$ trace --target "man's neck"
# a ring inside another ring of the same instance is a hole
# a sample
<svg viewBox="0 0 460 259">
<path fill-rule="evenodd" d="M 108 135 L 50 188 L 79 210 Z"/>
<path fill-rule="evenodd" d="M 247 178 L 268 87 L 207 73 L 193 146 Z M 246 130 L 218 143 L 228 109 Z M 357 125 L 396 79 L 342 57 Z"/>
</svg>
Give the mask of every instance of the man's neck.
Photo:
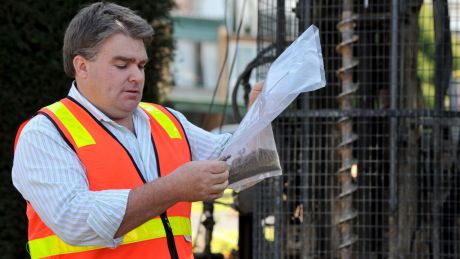
<svg viewBox="0 0 460 259">
<path fill-rule="evenodd" d="M 110 119 L 118 124 L 123 126 L 130 130 L 134 135 L 136 135 L 133 121 L 133 116 L 131 113 L 129 116 L 122 118 L 115 118 L 96 105 L 96 104 L 91 101 L 78 86 L 76 79 L 74 82 L 75 88 L 82 97 L 83 97 L 97 109 Z"/>
<path fill-rule="evenodd" d="M 133 119 L 132 115 L 126 118 L 120 119 L 111 119 L 115 122 L 125 127 L 131 131 L 135 136 L 136 134 L 135 129 L 133 121 Z"/>
</svg>

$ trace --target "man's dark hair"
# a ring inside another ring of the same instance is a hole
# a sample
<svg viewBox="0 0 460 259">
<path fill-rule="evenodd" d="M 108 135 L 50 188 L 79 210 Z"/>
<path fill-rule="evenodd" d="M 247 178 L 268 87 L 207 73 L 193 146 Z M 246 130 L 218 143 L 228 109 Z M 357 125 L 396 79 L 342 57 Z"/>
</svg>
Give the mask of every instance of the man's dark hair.
<svg viewBox="0 0 460 259">
<path fill-rule="evenodd" d="M 142 39 L 145 45 L 151 42 L 153 35 L 153 28 L 142 18 L 129 8 L 123 7 L 113 3 L 103 2 L 97 2 L 81 9 L 75 17 L 71 21 L 65 33 L 63 48 L 63 64 L 65 73 L 72 78 L 75 76 L 75 70 L 73 64 L 73 57 L 80 55 L 89 60 L 94 60 L 95 57 L 104 41 L 113 35 L 118 33 L 122 33 L 127 36 L 137 39 Z"/>
</svg>

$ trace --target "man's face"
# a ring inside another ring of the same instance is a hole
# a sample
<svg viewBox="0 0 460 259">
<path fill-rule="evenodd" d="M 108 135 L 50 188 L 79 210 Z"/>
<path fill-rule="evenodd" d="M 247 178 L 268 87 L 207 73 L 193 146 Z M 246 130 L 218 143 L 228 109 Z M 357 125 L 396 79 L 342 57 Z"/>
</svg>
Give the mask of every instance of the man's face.
<svg viewBox="0 0 460 259">
<path fill-rule="evenodd" d="M 145 80 L 144 67 L 148 59 L 143 41 L 139 39 L 135 39 L 120 33 L 118 33 L 105 40 L 99 50 L 94 61 L 87 61 L 87 76 L 84 81 L 84 86 L 81 90 L 85 96 L 98 108 L 115 121 L 125 119 L 132 115 L 141 100 Z"/>
</svg>

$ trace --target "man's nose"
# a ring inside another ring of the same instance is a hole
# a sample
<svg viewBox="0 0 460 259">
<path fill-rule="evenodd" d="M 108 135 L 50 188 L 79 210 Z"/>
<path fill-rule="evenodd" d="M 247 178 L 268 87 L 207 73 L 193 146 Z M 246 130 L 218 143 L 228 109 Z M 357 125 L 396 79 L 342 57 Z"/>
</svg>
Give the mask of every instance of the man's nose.
<svg viewBox="0 0 460 259">
<path fill-rule="evenodd" d="M 129 81 L 138 83 L 139 82 L 143 81 L 144 79 L 145 74 L 144 73 L 144 69 L 137 66 L 133 66 L 130 72 L 129 79 Z"/>
</svg>

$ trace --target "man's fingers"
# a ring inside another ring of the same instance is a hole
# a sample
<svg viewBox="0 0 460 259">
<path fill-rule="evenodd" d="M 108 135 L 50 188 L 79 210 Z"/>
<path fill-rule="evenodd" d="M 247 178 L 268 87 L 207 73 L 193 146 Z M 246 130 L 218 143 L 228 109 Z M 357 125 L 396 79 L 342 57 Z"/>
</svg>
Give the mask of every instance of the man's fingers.
<svg viewBox="0 0 460 259">
<path fill-rule="evenodd" d="M 222 192 L 227 188 L 229 183 L 228 184 L 228 180 L 225 181 L 221 183 L 217 184 L 216 184 L 211 187 L 210 192 L 212 194 L 217 194 Z"/>
<path fill-rule="evenodd" d="M 263 88 L 264 84 L 264 80 L 262 80 L 258 82 L 253 86 L 252 90 L 259 91 L 261 91 Z"/>
<path fill-rule="evenodd" d="M 224 161 L 212 161 L 215 163 L 212 166 L 210 171 L 214 174 L 221 174 L 228 170 L 228 166 L 226 162 Z"/>
<path fill-rule="evenodd" d="M 223 197 L 224 192 L 223 191 L 215 194 L 211 194 L 209 197 L 209 200 L 215 200 L 220 198 Z"/>
<path fill-rule="evenodd" d="M 224 183 L 227 179 L 228 180 L 229 175 L 229 171 L 227 170 L 226 170 L 221 173 L 217 173 L 213 174 L 213 183 L 216 184 Z"/>
</svg>

